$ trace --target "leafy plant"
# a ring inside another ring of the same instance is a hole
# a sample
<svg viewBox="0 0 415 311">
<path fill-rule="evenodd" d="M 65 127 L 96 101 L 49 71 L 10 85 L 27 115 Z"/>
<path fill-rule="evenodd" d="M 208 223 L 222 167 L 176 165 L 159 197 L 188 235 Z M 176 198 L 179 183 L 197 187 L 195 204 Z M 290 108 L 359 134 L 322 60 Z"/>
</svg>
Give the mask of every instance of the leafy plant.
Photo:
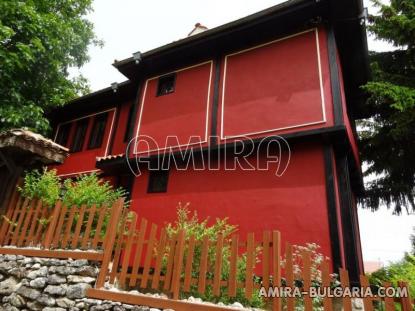
<svg viewBox="0 0 415 311">
<path fill-rule="evenodd" d="M 322 281 L 322 275 L 321 266 L 324 260 L 329 260 L 329 257 L 325 256 L 317 251 L 321 248 L 318 244 L 314 243 L 306 243 L 306 246 L 297 245 L 293 245 L 293 268 L 294 278 L 299 285 L 303 284 L 302 283 L 302 276 L 303 270 L 302 255 L 304 251 L 310 253 L 311 261 L 311 278 L 313 285 L 317 286 L 321 285 Z M 332 274 L 331 276 L 333 284 L 337 284 L 337 274 Z M 286 258 L 284 257 L 281 261 L 282 268 L 286 268 Z"/>
<path fill-rule="evenodd" d="M 197 278 L 200 270 L 200 261 L 202 250 L 201 242 L 207 236 L 211 244 L 209 245 L 215 245 L 218 235 L 222 234 L 224 241 L 224 245 L 222 249 L 222 264 L 221 279 L 229 279 L 230 267 L 229 257 L 230 253 L 230 248 L 229 244 L 232 234 L 237 231 L 237 226 L 229 224 L 227 218 L 221 219 L 217 218 L 211 225 L 209 217 L 200 221 L 196 211 L 189 212 L 189 203 L 183 205 L 180 202 L 177 211 L 177 220 L 173 223 L 168 223 L 166 227 L 167 236 L 171 238 L 177 234 L 180 230 L 185 230 L 187 239 L 194 234 L 195 240 L 199 242 L 195 247 L 193 261 L 192 277 Z M 236 297 L 230 298 L 227 294 L 227 288 L 221 287 L 221 293 L 219 297 L 214 296 L 212 286 L 207 285 L 205 294 L 200 294 L 197 289 L 197 285 L 192 285 L 190 293 L 182 293 L 182 298 L 187 298 L 191 296 L 215 303 L 221 302 L 227 304 L 238 302 L 246 306 L 259 307 L 264 307 L 264 302 L 259 295 L 259 291 L 255 289 L 251 300 L 246 299 L 244 289 L 238 287 Z M 237 263 L 237 282 L 244 282 L 247 263 L 246 258 L 246 254 L 242 254 Z M 209 247 L 208 254 L 208 268 L 207 279 L 212 281 L 214 277 L 215 247 Z M 165 272 L 167 263 L 164 257 L 163 268 Z M 259 278 L 254 278 L 255 283 L 259 283 Z M 186 247 L 185 252 L 185 259 L 188 251 Z"/>
<path fill-rule="evenodd" d="M 63 181 L 57 174 L 56 170 L 50 170 L 44 169 L 43 171 L 35 170 L 28 172 L 25 176 L 23 186 L 18 188 L 23 196 L 32 199 L 41 199 L 51 207 L 60 199 L 69 208 L 74 205 L 80 206 L 84 204 L 90 206 L 94 204 L 98 206 L 105 204 L 108 206 L 112 205 L 116 200 L 122 197 L 126 197 L 126 191 L 121 188 L 114 189 L 110 183 L 99 178 L 95 173 L 88 175 L 82 175 L 74 179 L 66 179 Z"/>
<path fill-rule="evenodd" d="M 377 286 L 383 286 L 382 283 L 385 282 L 392 282 L 393 286 L 397 286 L 397 282 L 401 280 L 407 281 L 409 284 L 409 289 L 411 297 L 415 297 L 415 255 L 406 254 L 403 259 L 397 262 L 391 264 L 386 267 L 382 268 L 375 272 L 369 275 L 369 280 L 372 285 Z"/>
<path fill-rule="evenodd" d="M 127 195 L 126 191 L 121 188 L 114 189 L 110 183 L 99 178 L 96 174 L 82 175 L 74 179 L 65 179 L 63 182 L 55 170 L 45 170 L 41 171 L 35 170 L 27 173 L 24 179 L 23 186 L 18 188 L 23 197 L 34 199 L 40 199 L 44 202 L 52 209 L 57 200 L 61 200 L 69 210 L 73 206 L 79 206 L 83 205 L 90 206 L 94 205 L 99 206 L 111 206 L 117 200 Z M 101 234 L 104 235 L 110 219 L 110 213 L 105 213 L 101 229 Z M 95 235 L 95 229 L 98 221 L 99 213 L 95 213 L 92 225 L 91 235 Z M 39 218 L 38 221 L 44 228 L 50 222 L 51 218 Z M 88 222 L 89 213 L 82 218 L 84 223 Z M 74 225 L 77 223 L 79 215 L 76 214 L 73 221 Z M 128 207 L 128 202 L 126 202 L 124 207 Z"/>
<path fill-rule="evenodd" d="M 98 206 L 105 204 L 109 206 L 113 204 L 118 199 L 126 196 L 126 191 L 121 188 L 114 189 L 112 185 L 109 182 L 99 179 L 97 175 L 95 173 L 88 175 L 83 175 L 74 179 L 66 179 L 63 183 L 63 188 L 62 201 L 67 206 L 75 205 L 80 206 L 84 204 L 88 206 L 95 204 Z"/>
<path fill-rule="evenodd" d="M 27 173 L 24 178 L 24 182 L 23 187 L 19 187 L 18 189 L 24 197 L 32 199 L 36 198 L 40 198 L 49 206 L 53 206 L 57 200 L 59 200 L 61 196 L 61 184 L 60 179 L 57 175 L 55 170 L 48 170 L 44 169 L 43 171 L 35 170 Z"/>
<path fill-rule="evenodd" d="M 49 123 L 43 114 L 52 108 L 63 105 L 80 94 L 85 94 L 88 90 L 87 80 L 81 76 L 70 78 L 69 67 L 80 67 L 88 61 L 88 49 L 90 45 L 101 46 L 102 42 L 96 39 L 93 30 L 93 24 L 86 18 L 92 9 L 92 0 L 43 0 L 29 1 L 1 0 L 0 5 L 0 62 L 1 66 L 0 83 L 0 130 L 21 127 L 27 127 L 45 135 L 50 128 Z"/>
<path fill-rule="evenodd" d="M 314 243 L 306 243 L 306 246 L 297 245 L 293 245 L 293 255 L 292 253 L 293 262 L 294 286 L 300 287 L 303 286 L 303 265 L 302 256 L 304 252 L 308 252 L 310 254 L 311 264 L 311 286 L 316 287 L 322 286 L 322 268 L 321 266 L 324 260 L 328 260 L 330 259 L 317 251 L 321 248 L 318 244 Z M 313 310 L 324 310 L 323 305 L 323 298 L 317 297 L 312 299 L 313 305 Z M 295 309 L 301 311 L 299 310 L 304 310 L 304 301 L 303 297 L 295 298 Z M 334 273 L 330 275 L 331 279 L 331 287 L 335 287 L 340 286 L 340 282 L 338 280 L 338 275 Z M 286 258 L 284 257 L 281 261 L 282 268 L 286 268 Z M 286 280 L 282 279 L 283 285 L 286 285 Z M 285 300 L 282 302 L 285 303 Z"/>
</svg>

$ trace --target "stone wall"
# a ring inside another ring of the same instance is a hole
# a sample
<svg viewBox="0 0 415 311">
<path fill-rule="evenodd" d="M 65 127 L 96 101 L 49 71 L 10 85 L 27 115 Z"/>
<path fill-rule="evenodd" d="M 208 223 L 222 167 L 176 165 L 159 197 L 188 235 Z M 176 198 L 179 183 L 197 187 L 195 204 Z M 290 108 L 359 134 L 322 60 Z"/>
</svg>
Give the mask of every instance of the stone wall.
<svg viewBox="0 0 415 311">
<path fill-rule="evenodd" d="M 97 265 L 86 260 L 65 260 L 42 258 L 37 258 L 11 255 L 0 255 L 0 310 L 30 310 L 61 311 L 68 310 L 72 311 L 83 310 L 112 310 L 116 311 L 133 310 L 137 311 L 144 310 L 150 310 L 149 307 L 127 305 L 116 302 L 98 300 L 85 298 L 86 290 L 94 285 L 99 269 Z"/>
</svg>

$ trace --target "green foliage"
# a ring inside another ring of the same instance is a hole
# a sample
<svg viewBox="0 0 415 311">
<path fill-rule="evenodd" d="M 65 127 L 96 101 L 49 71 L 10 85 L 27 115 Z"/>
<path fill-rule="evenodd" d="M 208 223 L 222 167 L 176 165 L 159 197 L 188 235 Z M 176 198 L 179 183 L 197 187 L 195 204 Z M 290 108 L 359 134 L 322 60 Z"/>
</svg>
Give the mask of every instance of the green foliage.
<svg viewBox="0 0 415 311">
<path fill-rule="evenodd" d="M 411 297 L 415 297 L 415 256 L 410 254 L 406 254 L 404 258 L 400 261 L 392 264 L 377 271 L 372 273 L 369 277 L 370 283 L 376 286 L 383 286 L 382 283 L 385 282 L 392 282 L 393 286 L 397 286 L 397 281 L 407 281 L 409 284 L 409 289 Z"/>
<path fill-rule="evenodd" d="M 56 170 L 46 170 L 46 169 L 42 172 L 35 170 L 29 172 L 25 175 L 23 187 L 19 189 L 23 196 L 31 199 L 36 198 L 41 198 L 49 206 L 53 206 L 56 201 L 60 199 L 61 190 L 60 179 L 56 174 Z"/>
<path fill-rule="evenodd" d="M 24 184 L 19 190 L 23 196 L 31 199 L 36 198 L 41 199 L 50 206 L 53 206 L 57 200 L 61 200 L 68 207 L 75 205 L 79 206 L 83 204 L 90 206 L 94 204 L 99 206 L 105 203 L 109 206 L 118 199 L 126 196 L 125 190 L 121 188 L 114 189 L 109 183 L 98 178 L 97 174 L 83 175 L 74 179 L 66 179 L 63 181 L 58 177 L 55 170 L 45 170 L 41 172 L 37 170 L 32 171 L 27 173 L 24 179 Z"/>
<path fill-rule="evenodd" d="M 88 175 L 82 175 L 74 180 L 70 179 L 66 179 L 63 183 L 64 193 L 62 197 L 63 203 L 68 206 L 76 205 L 79 206 L 83 204 L 90 206 L 93 204 L 100 205 L 104 204 L 111 205 L 119 198 L 127 196 L 125 190 L 121 188 L 115 189 L 106 181 L 100 180 L 95 173 Z"/>
<path fill-rule="evenodd" d="M 376 210 L 384 203 L 388 208 L 393 207 L 396 214 L 401 213 L 403 206 L 409 212 L 415 209 L 414 193 L 415 181 L 415 166 L 413 162 L 415 151 L 412 144 L 415 140 L 415 0 L 392 0 L 389 5 L 377 0 L 371 0 L 379 10 L 379 15 L 370 16 L 368 29 L 377 39 L 386 41 L 395 46 L 397 50 L 378 53 L 374 52 L 370 53 L 373 80 L 363 87 L 370 95 L 367 105 L 371 117 L 360 122 L 360 147 L 362 158 L 369 166 L 364 175 L 372 177 L 372 181 L 367 184 L 366 196 L 362 199 L 363 206 Z"/>
<path fill-rule="evenodd" d="M 298 285 L 302 285 L 302 267 L 303 265 L 302 260 L 302 256 L 303 252 L 307 252 L 310 254 L 311 264 L 311 278 L 313 286 L 320 286 L 322 283 L 322 274 L 321 267 L 324 260 L 328 260 L 330 259 L 317 251 L 321 248 L 318 244 L 314 243 L 306 243 L 306 246 L 297 245 L 293 245 L 293 268 L 294 278 L 298 284 Z M 335 286 L 339 285 L 336 274 L 331 274 L 332 281 L 332 285 Z M 281 262 L 282 268 L 285 268 L 286 264 L 286 258 L 283 258 Z M 284 278 L 282 282 L 285 282 Z"/>
<path fill-rule="evenodd" d="M 192 269 L 192 277 L 198 279 L 200 268 L 200 263 L 202 248 L 202 241 L 207 236 L 210 242 L 210 246 L 208 250 L 208 259 L 207 280 L 213 280 L 214 276 L 213 272 L 216 259 L 215 247 L 218 235 L 222 235 L 224 239 L 224 245 L 222 249 L 222 263 L 221 280 L 229 280 L 230 268 L 230 260 L 229 262 L 231 236 L 237 232 L 237 226 L 228 223 L 228 218 L 218 219 L 214 222 L 210 222 L 208 218 L 203 220 L 199 219 L 196 211 L 190 212 L 188 208 L 189 203 L 182 205 L 180 202 L 177 211 L 177 220 L 173 223 L 167 224 L 166 229 L 167 235 L 170 239 L 175 236 L 182 230 L 185 230 L 187 240 L 193 235 L 198 242 L 195 246 Z M 328 258 L 319 253 L 320 246 L 314 243 L 307 243 L 305 246 L 293 245 L 293 268 L 296 286 L 302 287 L 302 253 L 305 251 L 310 253 L 311 257 L 311 278 L 313 286 L 321 286 L 322 282 L 322 275 L 321 268 L 322 262 Z M 192 285 L 190 293 L 182 293 L 182 298 L 187 298 L 191 296 L 200 298 L 204 300 L 216 303 L 221 302 L 225 304 L 231 304 L 234 302 L 238 302 L 244 305 L 259 308 L 265 307 L 269 302 L 263 300 L 263 298 L 259 295 L 260 291 L 256 289 L 253 292 L 253 299 L 249 300 L 245 298 L 245 292 L 243 288 L 238 288 L 236 297 L 230 299 L 227 294 L 227 288 L 222 287 L 220 293 L 219 297 L 213 296 L 211 285 L 207 285 L 205 294 L 201 295 L 198 291 L 197 285 Z M 237 263 L 237 282 L 242 284 L 245 280 L 245 276 L 247 265 L 247 260 L 246 253 L 242 253 Z M 321 299 L 313 299 L 313 305 L 315 310 L 323 310 L 322 298 Z M 296 310 L 304 310 L 304 302 L 301 297 L 296 300 Z M 165 251 L 163 259 L 163 272 L 166 272 L 167 263 L 166 256 L 169 252 L 168 247 Z M 339 285 L 336 274 L 332 274 L 332 286 L 334 287 Z M 260 277 L 254 275 L 253 279 L 256 285 L 260 285 L 261 281 Z M 259 263 L 258 256 L 262 248 L 256 248 L 256 262 Z M 282 257 L 281 262 L 282 269 L 285 269 L 286 259 Z M 186 243 L 184 260 L 186 260 L 188 251 Z M 282 279 L 282 286 L 286 285 L 285 279 Z"/>
<path fill-rule="evenodd" d="M 54 107 L 59 106 L 81 93 L 86 93 L 88 89 L 86 81 L 82 76 L 70 79 L 68 69 L 73 66 L 80 67 L 88 61 L 87 51 L 90 44 L 102 45 L 95 37 L 92 23 L 85 18 L 91 10 L 92 0 L 29 0 L 25 1 L 17 0 L 1 0 L 0 5 L 0 62 L 1 66 L 0 79 L 0 130 L 18 127 L 27 127 L 43 134 L 49 130 L 49 124 L 43 113 Z"/>
<path fill-rule="evenodd" d="M 199 220 L 196 210 L 192 213 L 188 210 L 189 203 L 183 205 L 179 203 L 176 222 L 167 224 L 166 229 L 167 234 L 170 238 L 177 234 L 180 230 L 185 230 L 187 239 L 194 234 L 196 241 L 202 242 L 206 235 L 213 245 L 217 242 L 217 235 L 221 234 L 224 239 L 224 246 L 222 249 L 222 279 L 228 279 L 230 271 L 229 257 L 230 253 L 230 243 L 231 235 L 237 231 L 237 226 L 229 224 L 227 218 L 217 220 L 211 224 L 208 218 L 203 220 Z M 192 285 L 190 293 L 183 293 L 181 298 L 186 298 L 191 296 L 201 298 L 205 301 L 215 302 L 216 303 L 221 302 L 226 304 L 230 304 L 236 301 L 241 303 L 246 306 L 259 307 L 265 306 L 262 298 L 258 296 L 259 290 L 254 290 L 252 301 L 247 300 L 243 289 L 238 289 L 236 297 L 230 299 L 227 295 L 227 288 L 221 287 L 221 295 L 217 297 L 213 295 L 212 288 L 209 284 L 204 295 L 199 294 L 197 290 L 197 286 Z M 198 243 L 195 248 L 193 262 L 193 277 L 197 279 L 200 269 L 200 261 L 202 249 L 201 243 Z M 242 254 L 241 258 L 237 263 L 237 279 L 239 283 L 245 281 L 246 264 L 246 254 Z M 214 276 L 215 251 L 215 247 L 209 247 L 208 256 L 208 268 L 207 279 L 213 280 Z M 165 271 L 167 263 L 164 260 L 163 265 Z M 185 259 L 187 252 L 187 247 L 185 250 Z M 260 282 L 256 277 L 255 282 Z"/>
</svg>

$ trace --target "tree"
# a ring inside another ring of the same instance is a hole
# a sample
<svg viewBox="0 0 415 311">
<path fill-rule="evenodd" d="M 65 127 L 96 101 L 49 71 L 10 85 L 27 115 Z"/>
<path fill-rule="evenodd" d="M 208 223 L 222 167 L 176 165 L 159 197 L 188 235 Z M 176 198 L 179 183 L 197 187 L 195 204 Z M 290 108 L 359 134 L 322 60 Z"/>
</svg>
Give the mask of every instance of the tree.
<svg viewBox="0 0 415 311">
<path fill-rule="evenodd" d="M 389 208 L 393 207 L 395 213 L 400 214 L 403 207 L 409 212 L 415 210 L 414 198 L 415 176 L 415 49 L 415 0 L 391 0 L 389 5 L 383 4 L 378 0 L 371 0 L 379 11 L 378 15 L 370 16 L 368 29 L 377 39 L 386 41 L 394 46 L 396 50 L 385 52 L 370 52 L 373 80 L 363 87 L 370 95 L 367 105 L 372 117 L 361 122 L 360 143 L 362 158 L 368 165 L 365 175 L 375 177 L 371 182 L 367 183 L 367 193 L 362 199 L 364 206 L 376 211 L 383 203 Z"/>
<path fill-rule="evenodd" d="M 68 71 L 70 67 L 80 67 L 88 61 L 87 49 L 90 44 L 98 45 L 102 44 L 94 35 L 92 23 L 86 19 L 87 13 L 91 11 L 92 0 L 1 0 L 0 6 L 0 130 L 16 127 L 26 127 L 44 134 L 49 130 L 49 124 L 43 113 L 54 107 L 60 106 L 80 94 L 88 91 L 86 80 L 81 76 L 70 79 Z"/>
</svg>

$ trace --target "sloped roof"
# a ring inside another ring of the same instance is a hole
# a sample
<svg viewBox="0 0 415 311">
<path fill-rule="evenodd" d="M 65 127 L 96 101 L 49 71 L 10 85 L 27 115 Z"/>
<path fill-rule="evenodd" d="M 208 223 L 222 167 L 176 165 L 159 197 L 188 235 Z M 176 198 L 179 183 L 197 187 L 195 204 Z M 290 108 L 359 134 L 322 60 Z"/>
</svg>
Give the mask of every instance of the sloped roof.
<svg viewBox="0 0 415 311">
<path fill-rule="evenodd" d="M 40 158 L 38 159 L 46 164 L 53 163 L 63 163 L 69 154 L 68 148 L 64 147 L 41 135 L 25 129 L 11 129 L 11 130 L 0 132 L 0 149 L 16 149 L 22 152 L 29 152 Z"/>
</svg>

